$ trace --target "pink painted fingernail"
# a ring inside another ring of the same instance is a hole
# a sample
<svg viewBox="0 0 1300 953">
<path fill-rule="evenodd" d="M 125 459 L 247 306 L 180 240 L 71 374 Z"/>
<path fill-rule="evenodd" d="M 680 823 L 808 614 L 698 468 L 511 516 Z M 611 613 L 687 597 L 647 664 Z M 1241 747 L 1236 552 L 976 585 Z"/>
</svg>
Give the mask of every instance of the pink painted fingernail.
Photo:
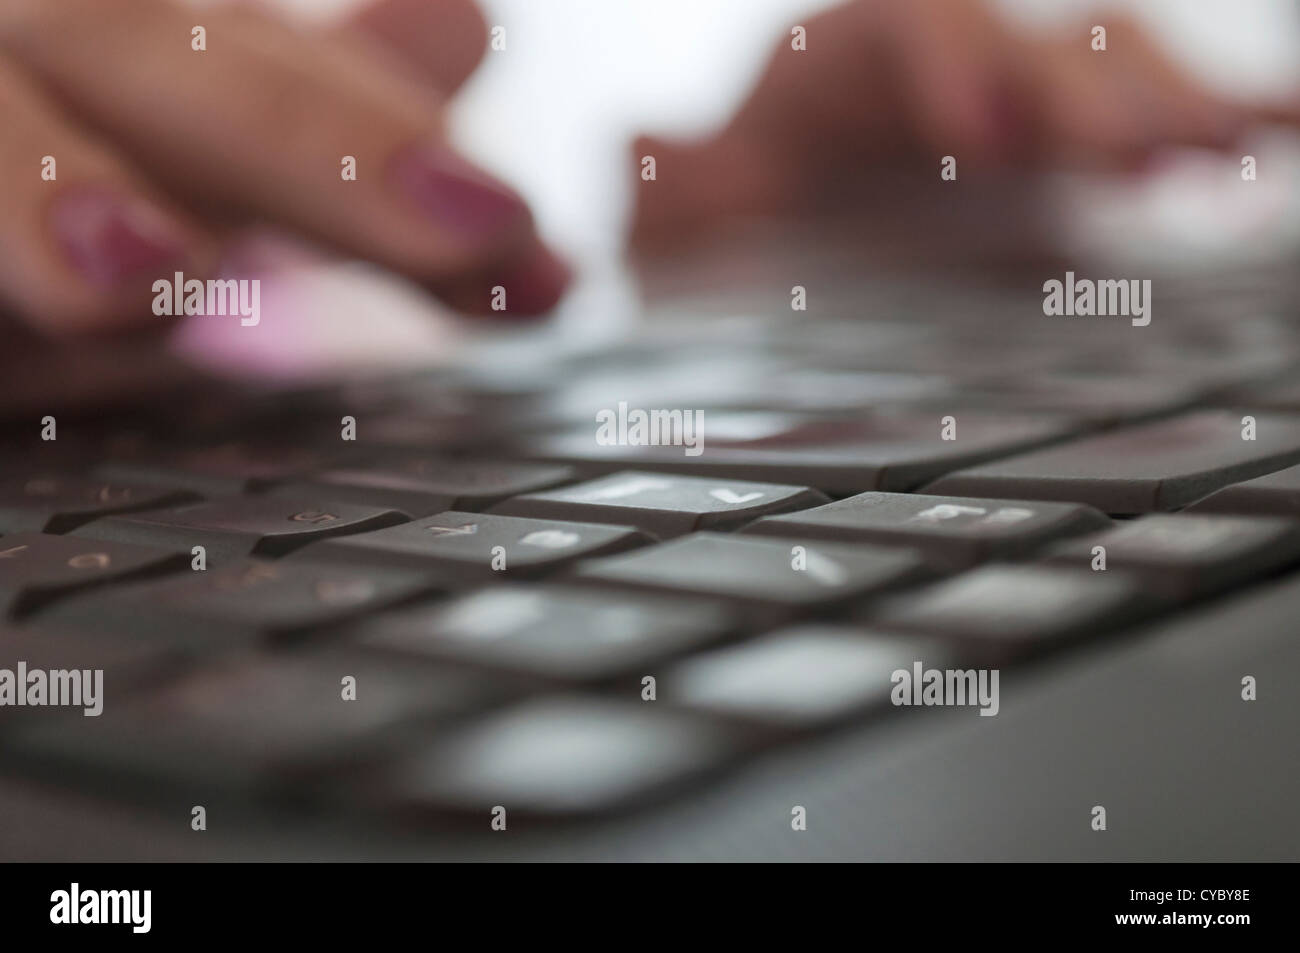
<svg viewBox="0 0 1300 953">
<path fill-rule="evenodd" d="M 475 167 L 447 148 L 421 146 L 410 149 L 398 156 L 392 167 L 393 178 L 419 210 L 437 225 L 472 241 L 488 240 L 517 229 L 528 220 L 528 210 L 522 199 L 510 188 Z"/>
<path fill-rule="evenodd" d="M 500 283 L 508 292 L 508 310 L 497 314 L 502 317 L 533 317 L 549 311 L 557 305 L 573 279 L 573 272 L 566 262 L 549 250 L 542 248 L 504 276 Z"/>
<path fill-rule="evenodd" d="M 127 198 L 95 190 L 70 192 L 58 198 L 50 216 L 55 236 L 73 265 L 92 283 L 111 288 L 129 279 L 161 273 L 187 258 L 186 244 L 181 228 L 163 212 L 143 200 Z"/>
</svg>

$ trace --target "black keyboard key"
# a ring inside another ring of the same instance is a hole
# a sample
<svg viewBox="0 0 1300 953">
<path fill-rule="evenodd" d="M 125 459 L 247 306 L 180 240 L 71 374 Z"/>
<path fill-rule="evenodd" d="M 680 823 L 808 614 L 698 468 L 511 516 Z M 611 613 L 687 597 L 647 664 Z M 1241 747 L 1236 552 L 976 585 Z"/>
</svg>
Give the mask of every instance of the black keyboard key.
<svg viewBox="0 0 1300 953">
<path fill-rule="evenodd" d="M 456 660 L 558 681 L 601 680 L 638 672 L 647 664 L 709 644 L 731 631 L 732 621 L 727 613 L 712 603 L 686 599 L 664 600 L 624 593 L 607 593 L 570 586 L 493 586 L 437 605 L 413 607 L 359 623 L 351 634 L 361 645 L 403 656 Z"/>
<path fill-rule="evenodd" d="M 744 738 L 732 729 L 668 708 L 661 703 L 581 697 L 543 698 L 506 710 L 433 742 L 383 773 L 376 794 L 401 809 L 423 812 L 463 812 L 481 817 L 485 832 L 494 807 L 505 807 L 507 819 L 520 816 L 573 816 L 621 809 L 678 786 L 726 763 L 740 751 Z"/>
<path fill-rule="evenodd" d="M 837 606 L 851 599 L 914 580 L 924 573 L 922 555 L 910 549 L 771 539 L 710 533 L 699 533 L 648 548 L 582 564 L 575 573 L 577 579 L 592 583 L 605 583 L 673 594 L 695 594 L 727 601 L 753 615 L 764 617 Z"/>
<path fill-rule="evenodd" d="M 1270 515 L 1296 517 L 1300 516 L 1300 466 L 1295 466 L 1239 483 L 1233 484 L 1217 491 L 1187 507 L 1187 511 L 1198 512 L 1249 515 Z"/>
<path fill-rule="evenodd" d="M 180 659 L 169 655 L 164 647 L 132 640 L 105 638 L 88 631 L 54 627 L 29 621 L 21 623 L 0 623 L 0 668 L 14 669 L 17 662 L 26 661 L 29 668 L 51 669 L 99 669 L 128 671 L 138 669 L 162 668 Z"/>
<path fill-rule="evenodd" d="M 1262 381 L 1255 378 L 1241 385 L 1229 389 L 1226 398 L 1231 401 L 1233 406 L 1256 408 L 1267 411 L 1300 412 L 1300 383 L 1293 371 L 1280 377 Z"/>
<path fill-rule="evenodd" d="M 826 625 L 806 625 L 779 630 L 763 637 L 691 657 L 658 676 L 660 698 L 697 710 L 779 728 L 800 729 L 823 726 L 872 708 L 889 705 L 895 671 L 913 672 L 914 662 L 921 661 L 925 668 L 946 668 L 954 653 L 937 640 L 913 636 L 888 635 L 869 630 Z"/>
<path fill-rule="evenodd" d="M 0 704 L 0 737 L 28 724 L 49 719 L 66 710 L 80 717 L 99 717 L 105 709 L 176 668 L 177 660 L 158 647 L 132 640 L 106 638 L 99 634 L 32 625 L 12 626 L 0 623 L 0 669 L 14 673 L 14 694 Z M 28 705 L 39 689 L 44 702 L 38 706 Z M 32 678 L 35 672 L 44 673 L 42 678 Z"/>
<path fill-rule="evenodd" d="M 953 495 L 1082 502 L 1112 514 L 1126 515 L 1179 508 L 1225 485 L 1277 470 L 1300 461 L 1300 417 L 1258 416 L 1254 440 L 1243 440 L 1242 415 L 1219 411 L 1206 411 L 1106 433 L 949 474 L 925 488 L 926 492 Z"/>
<path fill-rule="evenodd" d="M 82 524 L 105 515 L 177 504 L 196 498 L 194 494 L 165 487 L 121 484 L 64 474 L 43 473 L 34 475 L 0 480 L 0 533 L 37 532 L 56 534 L 66 533 Z"/>
<path fill-rule="evenodd" d="M 178 554 L 152 547 L 32 533 L 23 533 L 0 537 L 0 615 L 22 615 L 52 600 L 82 589 L 157 573 L 180 570 L 188 567 L 188 559 Z"/>
<path fill-rule="evenodd" d="M 947 568 L 964 567 L 989 559 L 1019 557 L 1052 540 L 1109 526 L 1111 521 L 1094 509 L 1078 504 L 868 492 L 812 509 L 766 517 L 741 530 L 747 534 L 911 546 L 925 553 L 931 564 Z"/>
<path fill-rule="evenodd" d="M 294 499 L 318 498 L 349 503 L 389 507 L 417 518 L 448 511 L 478 511 L 513 496 L 559 485 L 574 479 L 574 470 L 569 466 L 532 463 L 502 463 L 412 458 L 382 462 L 373 468 L 328 471 L 272 488 L 269 495 Z"/>
<path fill-rule="evenodd" d="M 382 566 L 437 572 L 440 578 L 468 583 L 534 576 L 559 569 L 585 557 L 616 553 L 651 541 L 634 527 L 569 522 L 487 514 L 449 512 L 369 533 L 324 541 L 294 553 L 293 560 L 351 565 Z"/>
<path fill-rule="evenodd" d="M 209 561 L 250 556 L 279 556 L 306 544 L 328 537 L 377 529 L 406 521 L 406 515 L 383 507 L 305 500 L 285 500 L 261 497 L 234 497 L 166 509 L 119 515 L 98 520 L 75 530 L 75 536 L 148 545 L 190 553 L 195 545 L 203 545 Z"/>
<path fill-rule="evenodd" d="M 820 505 L 828 500 L 820 493 L 805 487 L 628 471 L 568 487 L 519 496 L 493 507 L 490 512 L 536 518 L 633 525 L 662 539 L 704 529 L 724 529 L 738 526 L 764 514 Z"/>
<path fill-rule="evenodd" d="M 1057 567 L 990 564 L 880 603 L 869 609 L 866 618 L 871 626 L 919 632 L 952 639 L 967 650 L 996 659 L 1013 659 L 1076 636 L 1102 633 L 1143 617 L 1151 600 L 1137 578 L 1114 570 L 1102 573 L 1079 573 Z"/>
<path fill-rule="evenodd" d="M 1264 575 L 1300 560 L 1300 522 L 1278 517 L 1242 517 L 1180 513 L 1150 515 L 1119 524 L 1111 530 L 1058 543 L 1044 554 L 1044 561 L 1088 572 L 1130 571 L 1142 574 L 1149 589 L 1179 600 L 1216 592 Z M 1094 568 L 1104 556 L 1104 570 Z M 1094 552 L 1099 545 L 1105 552 Z"/>
<path fill-rule="evenodd" d="M 189 571 L 172 578 L 120 587 L 57 603 L 40 618 L 44 621 L 156 641 L 185 652 L 221 650 L 249 642 L 281 640 L 305 635 L 438 589 L 436 582 L 427 575 L 396 570 L 248 560 L 201 572 Z"/>
<path fill-rule="evenodd" d="M 161 786 L 210 795 L 234 792 L 241 795 L 287 793 L 299 782 L 336 768 L 363 771 L 369 761 L 397 748 L 403 730 L 420 738 L 439 725 L 449 724 L 503 698 L 503 691 L 479 676 L 427 666 L 393 666 L 378 658 L 332 650 L 323 653 L 242 657 L 188 673 L 152 690 L 112 698 L 100 717 L 53 720 L 27 725 L 8 741 L 9 754 L 60 778 L 108 777 L 156 790 Z"/>
<path fill-rule="evenodd" d="M 945 473 L 989 459 L 1017 452 L 1079 431 L 1078 425 L 1059 417 L 953 411 L 955 439 L 944 439 L 944 411 L 883 413 L 831 419 L 774 413 L 720 414 L 706 418 L 704 453 L 686 457 L 681 447 L 598 445 L 590 429 L 540 438 L 528 445 L 529 454 L 538 458 L 579 464 L 586 472 L 601 473 L 632 467 L 662 472 L 707 476 L 715 479 L 762 480 L 817 488 L 829 494 L 846 495 L 870 490 L 909 491 Z"/>
</svg>

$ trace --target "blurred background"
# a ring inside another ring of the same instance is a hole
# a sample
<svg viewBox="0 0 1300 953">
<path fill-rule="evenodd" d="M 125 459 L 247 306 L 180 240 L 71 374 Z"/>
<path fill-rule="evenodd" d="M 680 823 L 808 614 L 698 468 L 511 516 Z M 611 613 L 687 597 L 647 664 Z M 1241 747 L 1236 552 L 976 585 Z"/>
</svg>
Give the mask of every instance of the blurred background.
<svg viewBox="0 0 1300 953">
<path fill-rule="evenodd" d="M 506 50 L 487 52 L 481 68 L 453 103 L 453 134 L 465 149 L 525 193 L 545 234 L 575 261 L 581 279 L 548 329 L 530 335 L 617 334 L 637 313 L 637 289 L 623 265 L 623 238 L 636 167 L 628 146 L 636 134 L 702 134 L 724 122 L 743 100 L 775 44 L 803 17 L 836 4 L 802 0 L 482 0 L 486 20 L 506 27 Z M 1236 161 L 1189 151 L 1139 180 L 1065 180 L 1056 189 L 1071 248 L 1185 261 L 1202 254 L 1220 261 L 1251 257 L 1300 242 L 1300 150 L 1296 136 L 1280 132 L 1248 145 L 1268 172 L 1248 190 L 1222 188 L 1225 172 L 1235 175 Z M 229 335 L 191 321 L 181 345 L 209 365 L 253 371 L 302 372 L 396 357 L 419 362 L 453 360 L 468 330 L 420 291 L 359 266 L 334 264 L 298 270 L 264 293 L 263 311 L 273 317 L 255 334 Z M 1114 9 L 1138 18 L 1203 81 L 1227 93 L 1284 95 L 1300 81 L 1300 7 L 1293 0 L 1131 0 Z M 1000 7 L 1028 23 L 1081 22 L 1104 22 L 1106 6 L 1081 0 L 1001 0 Z M 303 17 L 327 19 L 357 5 L 355 0 L 264 0 Z M 364 336 L 357 333 L 357 309 L 366 313 Z"/>
</svg>

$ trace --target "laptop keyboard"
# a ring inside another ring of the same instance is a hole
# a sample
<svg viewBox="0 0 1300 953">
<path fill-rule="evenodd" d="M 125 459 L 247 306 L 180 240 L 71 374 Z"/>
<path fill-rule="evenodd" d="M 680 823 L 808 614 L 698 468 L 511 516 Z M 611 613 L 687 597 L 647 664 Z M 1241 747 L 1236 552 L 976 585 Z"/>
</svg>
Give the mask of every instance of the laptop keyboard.
<svg viewBox="0 0 1300 953">
<path fill-rule="evenodd" d="M 496 806 L 515 816 L 561 819 L 655 804 L 775 747 L 882 716 L 896 669 L 1018 665 L 1101 638 L 1123 640 L 1141 624 L 1300 569 L 1300 334 L 1278 315 L 1295 314 L 1294 291 L 1279 285 L 1276 306 L 1226 317 L 1223 300 L 1187 292 L 1158 303 L 1150 328 L 1042 317 L 1038 300 L 973 290 L 965 297 L 896 288 L 858 305 L 870 318 L 682 319 L 668 314 L 638 337 L 576 352 L 536 352 L 516 376 L 487 353 L 461 369 L 265 394 L 223 385 L 112 415 L 59 421 L 58 441 L 40 441 L 35 422 L 17 423 L 0 452 L 0 668 L 104 670 L 102 714 L 86 718 L 79 708 L 0 707 L 0 763 L 7 774 L 139 804 L 307 807 L 375 820 L 482 827 Z M 702 413 L 702 449 L 597 440 L 598 414 L 620 407 Z"/>
</svg>

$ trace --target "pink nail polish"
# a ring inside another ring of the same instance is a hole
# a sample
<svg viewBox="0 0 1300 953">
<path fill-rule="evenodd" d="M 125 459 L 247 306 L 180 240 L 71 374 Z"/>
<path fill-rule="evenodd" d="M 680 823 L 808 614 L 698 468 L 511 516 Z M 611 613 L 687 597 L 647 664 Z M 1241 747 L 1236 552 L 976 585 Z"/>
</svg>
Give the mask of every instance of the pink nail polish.
<svg viewBox="0 0 1300 953">
<path fill-rule="evenodd" d="M 401 153 L 392 165 L 393 178 L 420 211 L 440 227 L 474 241 L 494 238 L 519 227 L 528 220 L 528 210 L 521 198 L 511 189 L 470 164 L 449 150 L 440 148 L 416 147 Z"/>
<path fill-rule="evenodd" d="M 531 317 L 545 313 L 555 307 L 567 289 L 573 277 L 573 271 L 564 261 L 548 250 L 542 249 L 502 278 L 499 284 L 507 290 L 509 308 L 504 312 L 494 312 L 495 317 Z"/>
<path fill-rule="evenodd" d="M 51 213 L 51 221 L 54 234 L 73 265 L 93 284 L 112 288 L 127 279 L 165 274 L 166 269 L 186 259 L 186 245 L 180 228 L 163 213 L 142 200 L 125 198 L 108 192 L 86 190 L 70 192 L 58 198 Z"/>
</svg>

